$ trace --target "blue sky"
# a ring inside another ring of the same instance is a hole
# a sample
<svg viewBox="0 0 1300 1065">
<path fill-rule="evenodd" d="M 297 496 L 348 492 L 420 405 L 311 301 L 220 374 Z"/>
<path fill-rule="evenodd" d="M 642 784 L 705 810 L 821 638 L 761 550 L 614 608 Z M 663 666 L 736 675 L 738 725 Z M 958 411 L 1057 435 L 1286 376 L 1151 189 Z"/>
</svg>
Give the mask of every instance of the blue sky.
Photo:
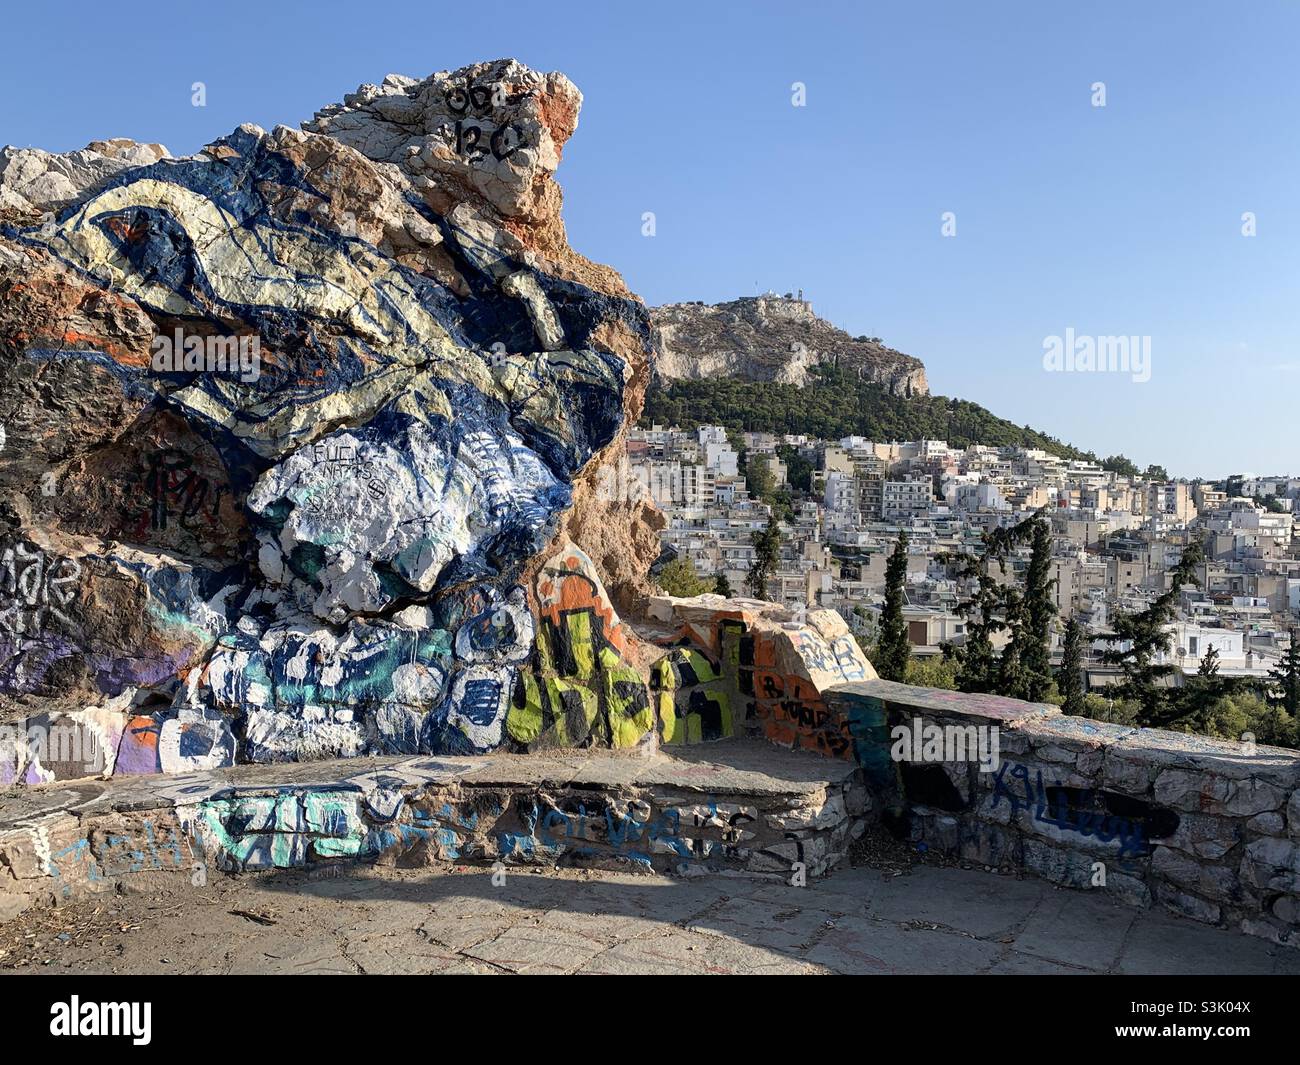
<svg viewBox="0 0 1300 1065">
<path fill-rule="evenodd" d="M 570 75 L 587 99 L 559 173 L 571 243 L 584 254 L 617 267 L 646 301 L 721 300 L 765 290 L 803 290 L 818 312 L 851 333 L 872 335 L 925 360 L 933 392 L 959 396 L 1103 455 L 1119 452 L 1183 476 L 1300 471 L 1300 267 L 1299 6 L 1295 3 L 817 3 L 400 3 L 143 3 L 69 0 L 52 13 L 32 3 L 7 10 L 0 141 L 67 151 L 108 135 L 164 142 L 175 155 L 193 151 L 243 122 L 296 124 L 321 106 L 391 71 L 416 75 L 507 55 Z M 1122 374 L 1046 373 L 1044 339 L 1072 328 L 1077 335 L 1151 337 L 1151 380 L 1141 384 Z M 207 83 L 207 107 L 190 106 L 192 82 Z M 956 213 L 956 237 L 941 236 L 942 213 Z M 656 236 L 641 236 L 643 212 L 656 213 Z M 806 107 L 791 106 L 792 83 L 806 85 Z M 1243 212 L 1256 215 L 1257 236 L 1241 236 Z M 1106 107 L 1092 107 L 1092 84 L 1105 82 Z"/>
</svg>

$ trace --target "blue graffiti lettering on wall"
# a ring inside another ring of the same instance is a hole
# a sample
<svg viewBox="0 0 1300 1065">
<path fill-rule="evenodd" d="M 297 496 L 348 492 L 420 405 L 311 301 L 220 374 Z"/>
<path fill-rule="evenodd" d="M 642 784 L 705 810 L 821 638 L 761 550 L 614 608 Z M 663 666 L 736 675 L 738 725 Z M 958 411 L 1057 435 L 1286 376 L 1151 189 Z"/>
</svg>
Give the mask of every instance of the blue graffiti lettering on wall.
<svg viewBox="0 0 1300 1065">
<path fill-rule="evenodd" d="M 84 882 L 93 885 L 127 874 L 185 868 L 195 860 L 193 848 L 176 823 L 156 827 L 151 819 L 145 818 L 141 825 L 142 836 L 106 833 L 100 846 L 92 848 L 90 838 L 79 838 L 49 855 L 48 864 L 50 875 L 58 881 L 60 894 L 70 896 L 79 873 L 84 876 Z"/>
<path fill-rule="evenodd" d="M 1010 804 L 1013 818 L 1022 810 L 1032 809 L 1035 821 L 1108 843 L 1119 840 L 1119 856 L 1145 856 L 1151 852 L 1150 838 L 1168 836 L 1177 826 L 1177 814 L 1125 796 L 1096 790 L 1066 787 L 1058 779 L 1053 785 L 1044 786 L 1043 772 L 1015 762 L 1004 762 L 994 777 L 992 808 L 997 808 L 1005 798 Z M 1115 807 L 1128 807 L 1127 811 L 1117 811 Z"/>
<path fill-rule="evenodd" d="M 540 856 L 556 858 L 565 853 L 578 859 L 610 852 L 649 868 L 654 854 L 662 854 L 685 862 L 738 857 L 738 844 L 752 836 L 744 827 L 757 818 L 755 809 L 710 801 L 684 810 L 670 806 L 655 813 L 647 802 L 629 801 L 621 809 L 612 805 L 589 811 L 585 804 L 568 811 L 553 807 L 542 808 L 535 802 L 521 805 L 518 812 L 525 831 L 499 833 L 498 841 L 501 855 L 531 858 Z M 717 829 L 722 839 L 710 839 L 682 833 L 693 829 Z"/>
</svg>

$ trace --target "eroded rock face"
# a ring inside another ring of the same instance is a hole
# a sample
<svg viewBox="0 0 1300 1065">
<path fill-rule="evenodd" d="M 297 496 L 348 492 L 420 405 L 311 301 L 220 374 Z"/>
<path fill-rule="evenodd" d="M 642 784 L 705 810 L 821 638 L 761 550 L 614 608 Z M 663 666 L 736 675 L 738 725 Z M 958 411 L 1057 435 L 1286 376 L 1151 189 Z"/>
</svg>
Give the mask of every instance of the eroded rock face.
<svg viewBox="0 0 1300 1065">
<path fill-rule="evenodd" d="M 30 150 L 0 152 L 0 675 L 5 717 L 48 732 L 58 723 L 113 749 L 96 773 L 188 772 L 243 761 L 285 761 L 376 753 L 460 753 L 555 746 L 657 744 L 663 727 L 649 666 L 664 651 L 637 638 L 616 611 L 644 605 L 661 517 L 647 504 L 602 493 L 597 470 L 621 454 L 625 429 L 639 414 L 649 369 L 650 317 L 615 274 L 567 248 L 553 175 L 582 99 L 568 79 L 500 60 L 417 81 L 393 76 L 319 112 L 303 129 L 242 127 L 192 157 L 172 160 L 160 146 L 105 141 L 62 157 Z M 67 778 L 75 762 L 18 744 L 0 753 L 0 783 Z"/>
</svg>

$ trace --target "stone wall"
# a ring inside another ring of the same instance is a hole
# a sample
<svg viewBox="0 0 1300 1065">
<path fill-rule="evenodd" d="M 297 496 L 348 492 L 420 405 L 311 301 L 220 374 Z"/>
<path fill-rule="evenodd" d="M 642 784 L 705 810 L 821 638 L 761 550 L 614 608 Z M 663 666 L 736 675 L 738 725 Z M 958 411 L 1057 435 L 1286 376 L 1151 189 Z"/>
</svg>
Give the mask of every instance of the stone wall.
<svg viewBox="0 0 1300 1065">
<path fill-rule="evenodd" d="M 875 770 L 868 775 L 884 809 L 892 808 L 896 823 L 916 848 L 995 869 L 1023 869 L 1067 887 L 1104 892 L 1134 906 L 1158 905 L 1197 920 L 1233 928 L 1291 945 L 1300 945 L 1300 754 L 1291 750 L 1218 741 L 1174 732 L 1118 726 L 1062 715 L 1056 707 L 873 681 L 839 686 L 823 694 L 827 705 L 849 722 L 883 723 L 860 748 Z M 996 765 L 968 743 L 964 752 L 954 747 L 957 738 L 974 739 L 972 728 L 997 731 Z"/>
<path fill-rule="evenodd" d="M 367 759 L 201 772 L 175 779 L 117 778 L 14 792 L 0 798 L 0 921 L 33 907 L 93 894 L 187 881 L 199 887 L 209 875 L 320 867 L 324 876 L 348 861 L 375 861 L 412 866 L 439 862 L 592 867 L 686 875 L 739 874 L 792 882 L 822 875 L 846 858 L 849 845 L 864 830 L 871 801 L 853 764 L 783 753 L 752 743 L 714 747 L 723 759 L 663 760 L 605 750 L 442 759 Z"/>
</svg>

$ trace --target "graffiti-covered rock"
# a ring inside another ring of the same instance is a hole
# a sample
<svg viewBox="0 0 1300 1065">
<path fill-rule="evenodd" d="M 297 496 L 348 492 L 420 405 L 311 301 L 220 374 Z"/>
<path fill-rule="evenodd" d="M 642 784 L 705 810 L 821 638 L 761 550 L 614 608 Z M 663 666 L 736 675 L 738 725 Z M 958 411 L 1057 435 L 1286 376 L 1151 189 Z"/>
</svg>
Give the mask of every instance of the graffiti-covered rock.
<svg viewBox="0 0 1300 1065">
<path fill-rule="evenodd" d="M 763 604 L 653 600 L 648 575 L 664 521 L 648 500 L 609 490 L 648 381 L 652 335 L 647 311 L 612 269 L 588 261 L 568 247 L 554 175 L 578 121 L 582 96 L 568 79 L 505 60 L 362 87 L 295 129 L 241 126 L 190 157 L 174 158 L 161 146 L 108 140 L 67 155 L 6 148 L 0 159 L 0 722 L 15 726 L 0 753 L 0 780 L 30 783 L 90 776 L 204 771 L 244 762 L 287 762 L 366 755 L 470 754 L 580 747 L 645 748 L 752 735 L 847 758 L 851 738 L 819 696 L 824 686 L 873 675 L 842 622 L 829 614 L 798 618 Z M 97 762 L 31 748 L 26 731 L 55 729 L 102 754 Z M 210 823 L 214 833 L 243 815 L 231 809 Z"/>
<path fill-rule="evenodd" d="M 133 773 L 348 755 L 640 742 L 654 733 L 645 679 L 626 660 L 601 571 L 563 531 L 569 510 L 594 506 L 583 472 L 619 449 L 627 422 L 638 414 L 649 352 L 648 316 L 612 270 L 589 263 L 567 248 L 553 175 L 582 103 L 569 80 L 504 61 L 362 88 L 297 129 L 242 126 L 192 157 L 174 159 L 161 146 L 105 141 L 68 155 L 6 148 L 0 160 L 0 380 L 5 421 L 0 476 L 3 563 L 0 567 L 0 691 L 16 723 L 40 713 L 115 714 L 106 764 Z M 550 602 L 557 567 L 582 571 L 592 625 Z M 611 506 L 637 550 L 615 582 L 635 587 L 658 545 L 628 527 L 644 515 Z M 66 777 L 72 763 L 32 757 L 24 744 L 8 761 L 10 778 Z"/>
</svg>

